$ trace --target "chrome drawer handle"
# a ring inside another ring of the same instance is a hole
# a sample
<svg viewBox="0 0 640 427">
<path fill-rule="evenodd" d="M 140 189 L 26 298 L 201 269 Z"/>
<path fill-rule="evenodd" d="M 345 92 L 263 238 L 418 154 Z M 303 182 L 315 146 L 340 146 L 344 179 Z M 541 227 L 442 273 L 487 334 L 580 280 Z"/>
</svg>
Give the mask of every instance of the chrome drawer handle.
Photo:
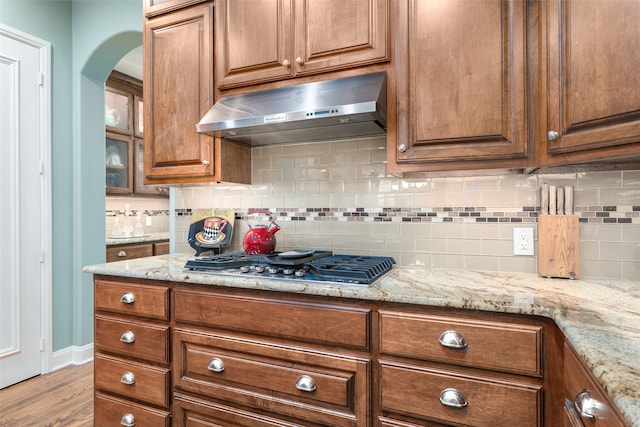
<svg viewBox="0 0 640 427">
<path fill-rule="evenodd" d="M 123 294 L 120 299 L 121 302 L 127 304 L 133 304 L 135 301 L 135 297 L 133 293 L 129 292 Z"/>
<path fill-rule="evenodd" d="M 587 419 L 594 419 L 596 415 L 598 406 L 598 401 L 593 398 L 589 390 L 584 390 L 577 395 L 574 403 L 575 403 L 576 408 L 581 416 Z"/>
<path fill-rule="evenodd" d="M 453 330 L 449 330 L 442 333 L 439 338 L 439 342 L 442 346 L 455 349 L 462 349 L 467 347 L 467 343 L 463 335 Z"/>
<path fill-rule="evenodd" d="M 212 358 L 214 359 L 211 359 L 208 365 L 208 370 L 212 371 L 213 372 L 220 373 L 224 371 L 225 369 L 224 363 L 221 359 L 217 358 Z"/>
<path fill-rule="evenodd" d="M 122 250 L 118 252 L 117 256 L 120 257 L 126 257 L 127 255 L 125 251 L 123 250 Z"/>
<path fill-rule="evenodd" d="M 121 420 L 120 424 L 126 427 L 131 427 L 135 426 L 135 418 L 133 414 L 127 413 L 128 414 L 124 414 Z"/>
<path fill-rule="evenodd" d="M 121 383 L 128 385 L 132 385 L 135 384 L 135 378 L 134 374 L 130 372 L 127 372 L 123 374 L 121 378 Z"/>
<path fill-rule="evenodd" d="M 127 344 L 131 344 L 135 342 L 135 336 L 133 332 L 131 331 L 125 331 L 121 336 L 120 341 Z"/>
<path fill-rule="evenodd" d="M 301 375 L 297 380 L 295 385 L 298 390 L 305 392 L 312 392 L 316 390 L 317 386 L 315 382 L 311 377 L 306 375 Z"/>
<path fill-rule="evenodd" d="M 439 399 L 442 405 L 449 407 L 456 408 L 462 408 L 468 406 L 468 402 L 466 398 L 463 393 L 453 388 L 447 388 L 440 393 Z"/>
</svg>

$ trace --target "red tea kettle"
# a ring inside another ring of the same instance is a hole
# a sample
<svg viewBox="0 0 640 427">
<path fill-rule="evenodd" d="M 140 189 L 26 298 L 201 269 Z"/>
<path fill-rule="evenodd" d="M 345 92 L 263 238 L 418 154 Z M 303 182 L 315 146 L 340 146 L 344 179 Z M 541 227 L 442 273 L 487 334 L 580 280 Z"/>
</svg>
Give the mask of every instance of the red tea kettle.
<svg viewBox="0 0 640 427">
<path fill-rule="evenodd" d="M 253 225 L 249 224 L 250 229 L 246 233 L 243 240 L 243 247 L 246 254 L 270 254 L 275 251 L 276 243 L 275 233 L 281 228 L 272 220 L 269 225 Z M 247 215 L 262 214 L 270 216 L 271 212 L 265 209 L 254 209 L 248 211 Z"/>
</svg>

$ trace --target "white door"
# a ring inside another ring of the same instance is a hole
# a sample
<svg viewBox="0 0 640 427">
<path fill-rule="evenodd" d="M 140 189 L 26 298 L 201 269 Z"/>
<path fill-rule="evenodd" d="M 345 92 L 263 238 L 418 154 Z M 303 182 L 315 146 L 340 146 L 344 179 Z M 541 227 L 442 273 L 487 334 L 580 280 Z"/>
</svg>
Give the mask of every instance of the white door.
<svg viewBox="0 0 640 427">
<path fill-rule="evenodd" d="M 50 141 L 49 112 L 50 48 L 49 44 L 0 25 L 0 389 L 39 374 L 45 366 L 44 339 L 48 322 L 43 322 L 43 311 L 49 313 L 43 303 L 46 299 L 46 286 L 50 284 L 50 257 L 47 250 L 50 245 L 50 231 L 44 228 L 50 224 L 50 191 L 45 186 L 50 184 L 44 168 L 49 168 L 47 145 Z"/>
</svg>

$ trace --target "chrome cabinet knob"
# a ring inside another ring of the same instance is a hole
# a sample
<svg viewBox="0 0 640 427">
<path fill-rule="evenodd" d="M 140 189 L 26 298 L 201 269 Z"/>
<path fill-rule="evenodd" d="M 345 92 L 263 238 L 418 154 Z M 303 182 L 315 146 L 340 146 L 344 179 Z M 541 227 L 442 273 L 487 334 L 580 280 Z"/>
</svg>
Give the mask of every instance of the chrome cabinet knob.
<svg viewBox="0 0 640 427">
<path fill-rule="evenodd" d="M 208 160 L 202 160 L 202 165 L 206 167 L 209 167 L 210 163 Z"/>
<path fill-rule="evenodd" d="M 212 358 L 208 364 L 208 370 L 212 371 L 213 372 L 220 373 L 224 371 L 225 369 L 224 363 L 221 359 L 217 358 Z"/>
<path fill-rule="evenodd" d="M 120 424 L 126 427 L 131 427 L 135 426 L 135 418 L 133 414 L 127 413 L 125 414 L 124 414 L 121 420 Z"/>
<path fill-rule="evenodd" d="M 316 390 L 317 386 L 315 382 L 310 376 L 306 375 L 301 375 L 297 380 L 295 385 L 298 390 L 305 392 L 312 392 Z"/>
<path fill-rule="evenodd" d="M 123 333 L 120 338 L 120 341 L 127 344 L 131 344 L 135 342 L 135 336 L 133 332 L 131 331 L 127 331 Z"/>
<path fill-rule="evenodd" d="M 468 406 L 468 402 L 466 398 L 463 393 L 453 388 L 447 388 L 442 391 L 439 397 L 441 404 L 448 407 L 457 408 L 462 408 Z"/>
<path fill-rule="evenodd" d="M 300 58 L 302 57 L 297 57 L 295 60 L 296 64 L 300 66 L 303 66 L 305 63 L 304 59 Z"/>
<path fill-rule="evenodd" d="M 548 140 L 550 141 L 554 141 L 558 140 L 559 136 L 559 133 L 555 131 L 548 131 L 547 136 Z"/>
<path fill-rule="evenodd" d="M 121 383 L 125 384 L 126 385 L 131 385 L 135 384 L 135 378 L 134 374 L 130 372 L 127 372 L 123 374 L 121 378 Z"/>
<path fill-rule="evenodd" d="M 453 330 L 447 330 L 440 335 L 439 339 L 439 343 L 443 346 L 449 348 L 458 349 L 462 349 L 467 347 L 467 343 L 463 335 Z"/>
<path fill-rule="evenodd" d="M 587 419 L 594 419 L 596 415 L 598 406 L 598 402 L 592 396 L 590 390 L 584 390 L 577 395 L 574 403 L 579 414 L 583 417 Z"/>
<path fill-rule="evenodd" d="M 282 65 L 286 68 L 290 68 L 291 64 L 289 60 L 287 59 L 285 59 L 282 63 Z"/>
<path fill-rule="evenodd" d="M 125 304 L 133 304 L 135 301 L 135 297 L 133 293 L 129 292 L 127 292 L 121 296 L 120 301 Z"/>
<path fill-rule="evenodd" d="M 123 250 L 122 250 L 118 252 L 117 256 L 120 257 L 126 257 L 127 255 L 125 251 Z"/>
<path fill-rule="evenodd" d="M 405 144 L 401 144 L 399 145 L 398 146 L 398 151 L 403 153 L 407 151 L 407 148 Z"/>
</svg>

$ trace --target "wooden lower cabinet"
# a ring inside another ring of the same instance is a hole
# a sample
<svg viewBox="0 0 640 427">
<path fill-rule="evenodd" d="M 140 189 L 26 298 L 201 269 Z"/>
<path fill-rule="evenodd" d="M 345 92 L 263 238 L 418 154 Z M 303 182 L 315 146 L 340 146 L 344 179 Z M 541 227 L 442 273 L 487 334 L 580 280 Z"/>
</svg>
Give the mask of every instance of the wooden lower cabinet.
<svg viewBox="0 0 640 427">
<path fill-rule="evenodd" d="M 106 248 L 106 262 L 112 262 L 147 257 L 166 254 L 169 253 L 169 240 L 162 240 L 162 241 L 142 243 L 136 243 L 112 245 L 108 245 Z"/>
<path fill-rule="evenodd" d="M 381 407 L 383 411 L 394 412 L 418 418 L 425 418 L 455 425 L 476 426 L 504 426 L 537 427 L 542 425 L 542 386 L 517 381 L 494 378 L 488 375 L 473 374 L 409 364 L 381 361 Z"/>
<path fill-rule="evenodd" d="M 370 360 L 366 358 L 299 346 L 292 346 L 261 340 L 247 339 L 237 336 L 178 329 L 174 332 L 174 388 L 246 407 L 253 406 L 287 419 L 333 426 L 368 426 Z"/>
<path fill-rule="evenodd" d="M 169 358 L 170 339 L 169 316 L 169 289 L 167 285 L 131 283 L 126 279 L 110 278 L 94 279 L 95 332 L 94 345 L 94 426 L 118 425 L 144 427 L 170 426 L 171 380 Z"/>
<path fill-rule="evenodd" d="M 95 409 L 94 418 L 94 427 L 119 425 L 128 426 L 170 427 L 171 423 L 170 413 L 165 410 L 159 410 L 145 405 L 141 405 L 133 402 L 108 395 L 100 392 L 96 392 L 94 402 Z"/>
<path fill-rule="evenodd" d="M 210 426 L 231 427 L 278 426 L 415 427 L 420 426 L 629 427 L 552 321 L 536 317 L 355 300 L 195 285 L 96 275 L 95 280 L 95 426 L 124 425 L 149 426 Z M 599 404 L 595 421 L 584 421 L 575 409 L 576 395 L 586 389 Z"/>
<path fill-rule="evenodd" d="M 599 385 L 594 380 L 589 372 L 584 366 L 579 357 L 568 343 L 564 344 L 564 383 L 566 387 L 564 427 L 628 427 L 629 425 L 624 419 Z"/>
</svg>

